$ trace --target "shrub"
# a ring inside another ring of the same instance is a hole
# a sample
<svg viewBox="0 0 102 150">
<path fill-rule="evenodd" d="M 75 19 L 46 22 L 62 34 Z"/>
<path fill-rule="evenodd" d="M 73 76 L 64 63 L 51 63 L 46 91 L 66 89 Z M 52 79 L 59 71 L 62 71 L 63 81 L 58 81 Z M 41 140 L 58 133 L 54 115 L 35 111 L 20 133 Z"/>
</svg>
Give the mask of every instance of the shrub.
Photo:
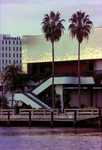
<svg viewBox="0 0 102 150">
<path fill-rule="evenodd" d="M 59 94 L 55 94 L 55 108 L 61 108 L 60 94 L 59 96 Z"/>
<path fill-rule="evenodd" d="M 69 91 L 68 90 L 64 90 L 63 96 L 64 108 L 69 108 L 70 106 L 69 101 L 70 103 L 71 97 L 69 95 Z"/>
<path fill-rule="evenodd" d="M 8 109 L 9 108 L 7 99 L 4 95 L 3 98 L 3 106 L 2 104 L 3 108 L 4 109 Z"/>
</svg>

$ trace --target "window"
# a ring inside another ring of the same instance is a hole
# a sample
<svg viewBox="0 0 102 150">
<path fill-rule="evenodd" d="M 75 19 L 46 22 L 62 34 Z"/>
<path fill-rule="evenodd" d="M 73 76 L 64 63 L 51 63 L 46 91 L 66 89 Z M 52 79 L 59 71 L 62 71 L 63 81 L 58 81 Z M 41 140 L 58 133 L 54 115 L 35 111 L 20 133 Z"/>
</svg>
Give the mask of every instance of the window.
<svg viewBox="0 0 102 150">
<path fill-rule="evenodd" d="M 15 44 L 15 41 L 13 41 L 13 44 Z"/>
<path fill-rule="evenodd" d="M 11 43 L 9 39 L 9 45 Z"/>
<path fill-rule="evenodd" d="M 18 52 L 18 47 L 16 49 Z"/>
<path fill-rule="evenodd" d="M 6 63 L 7 65 L 7 61 L 6 59 Z"/>
<path fill-rule="evenodd" d="M 6 39 L 5 44 L 7 44 L 7 40 Z"/>
<path fill-rule="evenodd" d="M 2 64 L 4 64 L 4 60 L 2 60 Z"/>
<path fill-rule="evenodd" d="M 20 56 L 21 58 L 21 53 Z"/>
<path fill-rule="evenodd" d="M 2 47 L 3 52 L 4 51 L 4 47 Z"/>
<path fill-rule="evenodd" d="M 20 50 L 21 52 L 21 48 L 20 46 Z"/>
<path fill-rule="evenodd" d="M 21 61 L 20 59 L 20 63 L 21 65 Z"/>
<path fill-rule="evenodd" d="M 11 60 L 9 60 L 9 64 L 11 64 Z"/>
<path fill-rule="evenodd" d="M 13 57 L 15 57 L 15 53 L 13 53 Z"/>
<path fill-rule="evenodd" d="M 5 54 L 6 56 L 7 58 L 7 53 Z"/>
<path fill-rule="evenodd" d="M 11 53 L 9 53 L 9 57 L 11 57 Z"/>
<path fill-rule="evenodd" d="M 4 57 L 4 53 L 2 53 L 2 57 Z"/>
<path fill-rule="evenodd" d="M 7 48 L 6 46 L 6 50 L 7 52 Z"/>
<path fill-rule="evenodd" d="M 18 41 L 16 41 L 17 46 L 18 45 Z"/>
<path fill-rule="evenodd" d="M 2 40 L 2 44 L 4 44 L 4 40 Z"/>
<path fill-rule="evenodd" d="M 11 50 L 10 46 L 9 48 L 9 52 Z"/>
<path fill-rule="evenodd" d="M 13 47 L 13 51 L 15 51 L 15 47 Z"/>
<path fill-rule="evenodd" d="M 18 54 L 15 55 L 18 57 Z"/>
<path fill-rule="evenodd" d="M 18 65 L 18 60 L 16 61 L 17 63 Z"/>
<path fill-rule="evenodd" d="M 13 60 L 13 63 L 15 63 L 15 60 Z"/>
<path fill-rule="evenodd" d="M 21 42 L 20 40 L 20 44 L 21 46 Z"/>
</svg>

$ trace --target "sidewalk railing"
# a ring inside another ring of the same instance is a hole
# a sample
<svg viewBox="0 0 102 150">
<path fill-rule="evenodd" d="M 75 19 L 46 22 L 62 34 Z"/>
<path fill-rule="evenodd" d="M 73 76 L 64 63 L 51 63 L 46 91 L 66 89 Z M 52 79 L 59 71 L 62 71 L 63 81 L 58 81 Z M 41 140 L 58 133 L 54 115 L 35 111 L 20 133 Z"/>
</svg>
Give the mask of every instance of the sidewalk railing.
<svg viewBox="0 0 102 150">
<path fill-rule="evenodd" d="M 6 115 L 8 115 L 8 111 L 10 115 L 15 115 L 15 109 L 0 109 L 0 114 L 1 116 Z"/>
<path fill-rule="evenodd" d="M 76 111 L 77 117 L 80 115 L 93 115 L 91 116 L 95 115 L 98 115 L 99 113 L 99 109 L 94 108 L 96 109 L 93 108 L 91 109 L 64 109 L 64 114 L 67 115 L 74 111 Z M 102 114 L 102 109 L 101 112 Z"/>
<path fill-rule="evenodd" d="M 8 115 L 8 111 L 10 115 L 20 115 L 20 116 L 23 115 L 29 115 L 29 113 L 30 111 L 32 116 L 35 115 L 51 115 L 51 112 L 53 112 L 53 115 L 64 115 L 62 116 L 70 115 L 74 115 L 74 112 L 76 112 L 77 117 L 79 116 L 92 115 L 90 116 L 99 115 L 99 111 L 98 107 L 97 109 L 91 108 L 93 109 L 64 109 L 64 113 L 60 113 L 60 109 L 19 109 L 19 112 L 16 114 L 16 110 L 14 109 L 0 109 L 0 116 L 3 116 Z M 100 113 L 102 114 L 102 108 Z"/>
<path fill-rule="evenodd" d="M 19 112 L 20 115 L 28 115 L 30 111 L 31 113 L 31 115 L 51 115 L 52 110 L 54 115 L 59 115 L 59 109 L 20 109 Z"/>
</svg>

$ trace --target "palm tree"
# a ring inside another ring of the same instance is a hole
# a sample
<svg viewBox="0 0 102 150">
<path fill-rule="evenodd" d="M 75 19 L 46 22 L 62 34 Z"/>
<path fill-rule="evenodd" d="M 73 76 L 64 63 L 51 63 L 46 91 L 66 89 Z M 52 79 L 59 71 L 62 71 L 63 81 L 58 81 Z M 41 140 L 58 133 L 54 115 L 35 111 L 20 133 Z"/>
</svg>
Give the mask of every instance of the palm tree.
<svg viewBox="0 0 102 150">
<path fill-rule="evenodd" d="M 54 43 L 55 41 L 59 41 L 60 38 L 62 34 L 62 30 L 63 32 L 65 28 L 64 27 L 62 23 L 64 21 L 66 21 L 64 19 L 60 20 L 60 14 L 58 11 L 56 14 L 52 11 L 51 10 L 50 15 L 46 14 L 44 16 L 42 24 L 41 22 L 42 26 L 42 29 L 44 33 L 46 40 L 49 41 L 49 39 L 52 44 L 52 105 L 54 109 Z"/>
<path fill-rule="evenodd" d="M 73 39 L 75 36 L 78 41 L 78 77 L 79 89 L 79 93 L 78 91 L 79 95 L 79 108 L 81 103 L 80 94 L 80 45 L 85 37 L 87 40 L 89 37 L 90 31 L 93 24 L 92 21 L 89 20 L 89 15 L 85 15 L 85 12 L 77 11 L 76 14 L 74 12 L 71 18 L 68 20 L 72 23 L 69 25 L 69 30 L 71 31 L 70 33 Z"/>
<path fill-rule="evenodd" d="M 101 85 L 102 77 L 102 73 L 101 73 L 94 75 L 94 77 L 93 78 L 96 85 L 96 86 L 100 86 Z"/>
<path fill-rule="evenodd" d="M 18 89 L 24 90 L 25 86 L 27 85 L 24 78 L 25 78 L 25 76 L 22 71 L 20 67 L 18 66 L 20 65 L 15 65 L 15 63 L 12 64 L 14 65 L 7 65 L 4 70 L 2 74 L 3 83 L 5 86 L 4 85 L 5 89 L 5 93 L 7 93 L 7 91 L 13 92 L 12 93 L 12 102 L 11 106 L 13 107 L 13 99 L 14 91 L 18 90 L 16 89 L 20 90 Z"/>
</svg>

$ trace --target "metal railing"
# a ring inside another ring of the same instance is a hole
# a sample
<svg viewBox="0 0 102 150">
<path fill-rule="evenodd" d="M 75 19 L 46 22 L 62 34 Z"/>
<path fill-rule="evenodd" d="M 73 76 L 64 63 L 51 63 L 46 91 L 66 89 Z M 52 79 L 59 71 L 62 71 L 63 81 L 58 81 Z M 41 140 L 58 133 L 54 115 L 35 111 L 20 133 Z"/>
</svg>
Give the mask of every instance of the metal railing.
<svg viewBox="0 0 102 150">
<path fill-rule="evenodd" d="M 84 115 L 82 116 L 87 115 L 92 115 L 90 116 L 99 115 L 99 109 L 97 108 L 94 109 L 94 108 L 90 109 L 64 109 L 64 113 L 60 113 L 60 109 L 19 109 L 19 113 L 17 115 L 28 115 L 30 111 L 31 113 L 31 115 L 50 115 L 52 111 L 54 115 L 62 115 L 64 116 L 73 114 L 71 115 L 73 115 L 75 111 L 78 117 L 79 116 Z M 8 115 L 8 111 L 10 115 L 16 115 L 16 111 L 15 109 L 0 109 L 0 116 L 3 116 Z M 101 110 L 101 115 L 102 113 L 102 108 Z"/>
</svg>

